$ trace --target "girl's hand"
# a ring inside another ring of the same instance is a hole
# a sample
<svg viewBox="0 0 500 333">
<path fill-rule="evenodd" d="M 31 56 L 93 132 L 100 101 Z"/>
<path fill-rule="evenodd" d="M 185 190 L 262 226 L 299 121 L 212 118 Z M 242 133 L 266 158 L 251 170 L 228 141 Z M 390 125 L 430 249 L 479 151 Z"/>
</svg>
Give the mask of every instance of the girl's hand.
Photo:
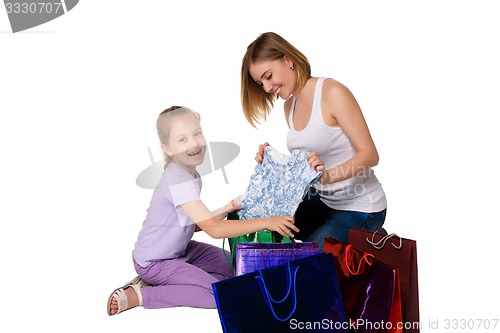
<svg viewBox="0 0 500 333">
<path fill-rule="evenodd" d="M 234 212 L 235 211 L 240 210 L 244 208 L 243 206 L 238 204 L 242 196 L 243 195 L 240 195 L 232 200 L 227 206 L 228 206 L 228 213 Z"/>
<path fill-rule="evenodd" d="M 259 163 L 262 163 L 263 161 L 264 155 L 264 151 L 265 147 L 270 146 L 269 143 L 265 142 L 264 144 L 260 145 L 259 144 L 259 149 L 257 153 L 256 154 L 255 160 Z"/>
<path fill-rule="evenodd" d="M 288 236 L 295 237 L 292 231 L 299 232 L 299 229 L 294 225 L 294 221 L 293 217 L 289 216 L 278 216 L 276 217 L 267 218 L 268 222 L 266 229 L 277 232 L 284 237 Z"/>
</svg>

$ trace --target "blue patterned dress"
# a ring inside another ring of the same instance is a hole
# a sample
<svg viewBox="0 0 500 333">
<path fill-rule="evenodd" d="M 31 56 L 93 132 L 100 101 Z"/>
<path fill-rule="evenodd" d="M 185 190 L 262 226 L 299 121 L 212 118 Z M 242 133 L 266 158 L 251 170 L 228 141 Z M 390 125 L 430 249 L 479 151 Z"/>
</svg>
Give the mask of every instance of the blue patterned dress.
<svg viewBox="0 0 500 333">
<path fill-rule="evenodd" d="M 250 179 L 250 184 L 242 196 L 239 203 L 245 207 L 238 212 L 239 220 L 278 216 L 293 216 L 298 207 L 308 190 L 311 184 L 318 180 L 321 175 L 321 171 L 316 171 L 310 166 L 306 160 L 308 153 L 295 150 L 289 155 L 283 154 L 271 146 L 265 147 L 263 162 L 255 167 L 254 172 Z"/>
</svg>

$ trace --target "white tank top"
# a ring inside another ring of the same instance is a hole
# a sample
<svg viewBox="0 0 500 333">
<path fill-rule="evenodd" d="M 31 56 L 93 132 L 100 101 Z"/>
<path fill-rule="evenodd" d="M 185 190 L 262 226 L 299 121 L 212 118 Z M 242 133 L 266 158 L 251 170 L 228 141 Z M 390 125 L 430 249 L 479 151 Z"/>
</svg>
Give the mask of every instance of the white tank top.
<svg viewBox="0 0 500 333">
<path fill-rule="evenodd" d="M 289 113 L 289 124 L 290 128 L 287 137 L 287 147 L 290 152 L 294 150 L 309 152 L 315 151 L 325 164 L 327 169 L 337 166 L 350 159 L 355 155 L 356 151 L 341 127 L 331 127 L 325 124 L 323 118 L 321 110 L 321 96 L 323 83 L 326 78 L 320 77 L 317 81 L 315 89 L 311 115 L 308 123 L 302 131 L 295 131 L 293 117 L 296 100 L 294 96 Z M 336 183 L 324 185 L 316 181 L 313 185 L 320 195 L 323 202 L 333 209 L 365 212 L 369 213 L 381 211 L 387 207 L 386 197 L 382 187 L 375 175 L 372 168 L 365 173 Z"/>
</svg>

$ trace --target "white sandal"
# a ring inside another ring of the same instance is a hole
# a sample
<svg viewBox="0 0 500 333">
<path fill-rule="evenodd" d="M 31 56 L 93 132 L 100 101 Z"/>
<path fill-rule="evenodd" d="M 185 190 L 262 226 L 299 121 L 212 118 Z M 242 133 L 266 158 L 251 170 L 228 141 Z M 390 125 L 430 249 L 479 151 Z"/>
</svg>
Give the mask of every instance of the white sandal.
<svg viewBox="0 0 500 333">
<path fill-rule="evenodd" d="M 139 306 L 143 306 L 141 287 L 149 285 L 138 276 L 132 280 L 121 287 L 114 290 L 111 294 L 108 299 L 107 307 L 107 311 L 109 316 L 113 315 L 110 308 L 111 302 L 114 297 L 117 301 L 118 305 L 118 311 L 114 315 L 129 309 L 128 308 L 128 299 L 124 289 L 131 287 L 134 289 L 138 297 L 139 302 Z"/>
</svg>

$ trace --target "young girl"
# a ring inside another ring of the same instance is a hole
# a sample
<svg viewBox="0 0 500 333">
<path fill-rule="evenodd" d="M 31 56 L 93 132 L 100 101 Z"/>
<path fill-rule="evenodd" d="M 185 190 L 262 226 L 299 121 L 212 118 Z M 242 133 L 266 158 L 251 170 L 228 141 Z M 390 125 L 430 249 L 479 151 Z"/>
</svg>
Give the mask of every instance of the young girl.
<svg viewBox="0 0 500 333">
<path fill-rule="evenodd" d="M 310 241 L 317 241 L 321 248 L 325 237 L 332 237 L 347 243 L 348 229 L 359 228 L 374 230 L 381 228 L 385 220 L 387 203 L 385 193 L 372 168 L 377 165 L 379 157 L 362 112 L 355 98 L 346 86 L 331 78 L 312 76 L 310 63 L 304 54 L 276 33 L 268 32 L 262 34 L 248 46 L 242 62 L 241 73 L 241 95 L 243 111 L 250 124 L 263 119 L 270 113 L 277 98 L 284 99 L 284 113 L 289 129 L 287 136 L 287 146 L 290 151 L 297 150 L 311 152 L 307 158 L 310 165 L 318 171 L 323 171 L 319 181 L 313 184 L 313 189 L 301 204 L 295 214 L 296 224 L 301 231 L 296 237 Z M 262 163 L 262 149 L 269 144 L 260 145 L 256 158 L 257 162 Z"/>
<path fill-rule="evenodd" d="M 139 276 L 125 285 L 113 291 L 108 300 L 108 314 L 113 315 L 134 307 L 142 305 L 146 308 L 162 308 L 185 306 L 212 308 L 216 306 L 211 283 L 233 276 L 233 267 L 226 259 L 221 248 L 191 240 L 195 231 L 202 230 L 214 238 L 228 238 L 250 233 L 265 229 L 276 231 L 282 235 L 294 236 L 292 231 L 299 232 L 292 217 L 286 216 L 248 220 L 223 220 L 229 213 L 242 208 L 236 204 L 238 197 L 217 211 L 210 212 L 200 199 L 201 179 L 195 168 L 203 162 L 206 146 L 205 139 L 201 128 L 199 115 L 185 107 L 173 106 L 160 113 L 157 122 L 157 130 L 166 162 L 164 171 L 152 197 L 145 221 L 137 239 L 132 255 L 135 269 Z"/>
</svg>

